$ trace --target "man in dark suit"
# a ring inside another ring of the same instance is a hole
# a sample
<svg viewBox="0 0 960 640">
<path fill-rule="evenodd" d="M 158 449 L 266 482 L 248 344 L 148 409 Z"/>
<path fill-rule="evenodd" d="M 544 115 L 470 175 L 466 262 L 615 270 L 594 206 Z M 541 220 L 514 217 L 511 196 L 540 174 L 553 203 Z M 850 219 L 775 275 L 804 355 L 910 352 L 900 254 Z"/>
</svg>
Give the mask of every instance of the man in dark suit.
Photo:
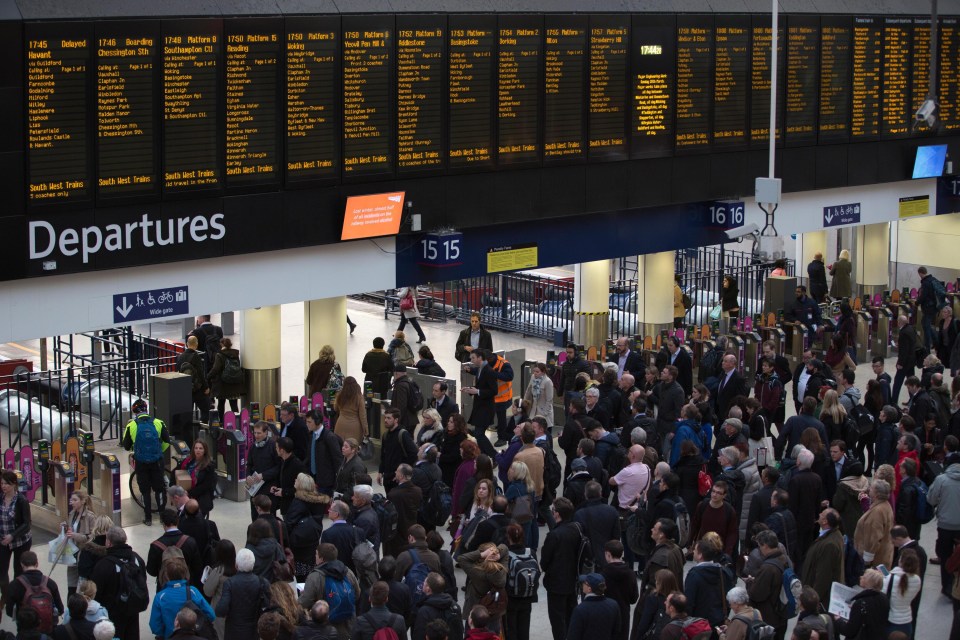
<svg viewBox="0 0 960 640">
<path fill-rule="evenodd" d="M 595 481 L 588 481 L 585 486 L 584 494 L 585 500 L 577 509 L 573 520 L 582 526 L 590 541 L 596 566 L 600 568 L 606 566 L 604 554 L 604 545 L 611 540 L 619 540 L 621 535 L 620 519 L 617 510 L 602 501 L 602 489 L 599 483 Z"/>
<path fill-rule="evenodd" d="M 554 640 L 565 640 L 566 634 L 573 611 L 577 604 L 578 554 L 581 537 L 581 526 L 574 521 L 574 506 L 568 499 L 560 497 L 554 501 L 552 512 L 557 525 L 549 531 L 544 541 L 541 553 L 541 567 L 543 571 L 543 585 L 547 592 L 548 614 Z"/>
<path fill-rule="evenodd" d="M 792 476 L 788 485 L 789 503 L 789 509 L 793 514 L 797 524 L 798 546 L 798 559 L 803 563 L 804 554 L 817 538 L 818 532 L 817 515 L 820 508 L 822 489 L 822 479 L 817 473 L 811 470 L 814 459 L 814 454 L 808 450 L 803 450 L 797 458 L 797 472 Z"/>
<path fill-rule="evenodd" d="M 476 550 L 483 542 L 492 542 L 497 545 L 506 544 L 506 528 L 512 520 L 506 514 L 508 502 L 504 496 L 495 496 L 492 503 L 492 514 L 478 525 L 475 534 L 464 549 L 468 552 Z"/>
<path fill-rule="evenodd" d="M 293 403 L 282 403 L 280 410 L 280 426 L 279 437 L 289 437 L 293 442 L 294 447 L 293 452 L 296 457 L 302 461 L 306 460 L 309 437 L 309 432 L 303 418 L 298 415 L 298 408 Z"/>
<path fill-rule="evenodd" d="M 402 533 L 408 531 L 411 526 L 417 524 L 417 516 L 422 500 L 422 493 L 419 487 L 412 484 L 412 466 L 405 463 L 397 467 L 394 478 L 397 485 L 386 496 L 396 508 L 398 515 L 398 532 L 394 539 L 383 543 L 385 555 L 391 555 L 397 558 L 407 547 L 407 537 Z"/>
<path fill-rule="evenodd" d="M 197 500 L 190 498 L 179 517 L 178 526 L 181 532 L 191 537 L 195 540 L 200 551 L 203 562 L 212 565 L 212 561 L 209 557 L 211 530 L 209 526 L 211 522 L 204 518 Z"/>
<path fill-rule="evenodd" d="M 616 343 L 616 353 L 608 357 L 607 361 L 618 365 L 617 379 L 621 379 L 624 373 L 629 373 L 636 379 L 642 379 L 644 371 L 644 366 L 642 358 L 639 354 L 631 350 L 629 339 L 625 337 L 619 337 Z"/>
<path fill-rule="evenodd" d="M 689 397 L 692 392 L 693 381 L 692 366 L 692 361 L 689 354 L 682 348 L 679 338 L 672 336 L 667 339 L 666 345 L 669 356 L 669 363 L 676 367 L 678 371 L 677 381 L 684 390 L 685 396 Z"/>
<path fill-rule="evenodd" d="M 916 360 L 916 349 L 918 342 L 918 334 L 906 315 L 899 315 L 898 320 L 899 330 L 897 344 L 897 352 L 896 373 L 894 379 L 890 404 L 897 406 L 899 402 L 899 394 L 905 379 L 915 374 Z"/>
<path fill-rule="evenodd" d="M 339 500 L 335 500 L 329 504 L 328 516 L 333 523 L 322 532 L 320 542 L 333 544 L 338 550 L 338 559 L 350 569 L 356 572 L 352 556 L 354 547 L 365 538 L 364 534 L 356 527 L 347 521 L 350 514 L 350 509 L 345 503 Z"/>
<path fill-rule="evenodd" d="M 378 483 L 382 484 L 387 492 L 391 490 L 396 486 L 395 481 L 396 470 L 402 464 L 414 465 L 416 461 L 418 451 L 411 435 L 406 429 L 401 428 L 400 423 L 399 411 L 392 407 L 383 412 L 383 421 L 386 432 L 382 435 L 381 446 L 381 457 L 377 479 Z"/>
<path fill-rule="evenodd" d="M 495 371 L 489 366 L 488 361 L 489 351 L 478 349 L 470 352 L 470 368 L 475 371 L 476 379 L 474 386 L 462 388 L 464 393 L 474 396 L 473 407 L 468 422 L 475 428 L 474 435 L 482 452 L 489 456 L 494 457 L 496 452 L 486 435 L 486 430 L 494 421 L 496 417 L 496 408 L 495 399 L 498 393 L 498 379 Z"/>
<path fill-rule="evenodd" d="M 456 344 L 455 356 L 456 360 L 462 363 L 466 363 L 470 361 L 470 356 L 473 351 L 477 349 L 483 349 L 489 351 L 493 351 L 492 336 L 488 330 L 481 326 L 481 319 L 479 313 L 471 313 L 470 320 L 470 326 L 462 330 L 459 335 Z"/>
<path fill-rule="evenodd" d="M 279 477 L 276 486 L 271 487 L 270 494 L 279 500 L 279 507 L 281 515 L 285 515 L 294 497 L 295 492 L 294 485 L 296 479 L 299 474 L 305 472 L 306 468 L 303 463 L 294 453 L 294 444 L 292 439 L 288 437 L 280 437 L 276 444 L 277 453 L 281 460 Z"/>
<path fill-rule="evenodd" d="M 807 369 L 807 365 L 814 357 L 811 349 L 807 349 L 802 354 L 801 361 L 794 369 L 792 377 L 792 388 L 796 414 L 800 412 L 801 406 L 805 392 L 807 383 L 811 376 Z"/>
<path fill-rule="evenodd" d="M 455 413 L 459 413 L 459 407 L 455 400 L 448 395 L 448 385 L 442 381 L 438 381 L 433 384 L 432 391 L 432 398 L 430 401 L 430 407 L 436 409 L 441 417 L 442 429 L 445 430 L 449 416 Z"/>
<path fill-rule="evenodd" d="M 747 391 L 743 376 L 736 371 L 737 359 L 734 354 L 728 354 L 723 357 L 721 364 L 722 372 L 719 381 L 715 401 L 715 406 L 718 419 L 722 421 L 726 419 L 733 399 L 741 395 L 747 395 Z"/>
<path fill-rule="evenodd" d="M 332 429 L 324 425 L 323 418 L 319 410 L 312 410 L 307 414 L 306 423 L 311 435 L 308 447 L 307 457 L 304 462 L 315 481 L 318 492 L 332 497 L 336 483 L 336 475 L 343 462 L 342 441 L 340 437 L 334 433 Z"/>
<path fill-rule="evenodd" d="M 204 564 L 197 542 L 179 529 L 177 512 L 172 509 L 165 509 L 161 514 L 161 523 L 164 529 L 164 533 L 150 545 L 146 567 L 147 573 L 152 576 L 158 577 L 161 568 L 163 551 L 168 547 L 179 546 L 183 554 L 184 559 L 190 571 L 190 582 L 194 587 L 202 588 L 201 577 Z"/>
<path fill-rule="evenodd" d="M 842 440 L 836 440 L 830 443 L 829 453 L 832 463 L 824 465 L 822 477 L 824 501 L 821 506 L 827 506 L 832 503 L 840 480 L 846 477 L 863 475 L 864 469 L 861 462 L 847 451 L 846 443 Z"/>
</svg>

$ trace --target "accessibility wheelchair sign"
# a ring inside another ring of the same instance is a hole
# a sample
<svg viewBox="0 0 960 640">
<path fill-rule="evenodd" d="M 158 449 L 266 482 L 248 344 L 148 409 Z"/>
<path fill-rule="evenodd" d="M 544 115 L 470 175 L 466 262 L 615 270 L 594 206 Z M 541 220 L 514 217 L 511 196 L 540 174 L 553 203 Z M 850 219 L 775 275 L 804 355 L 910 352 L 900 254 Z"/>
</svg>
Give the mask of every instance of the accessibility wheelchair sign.
<svg viewBox="0 0 960 640">
<path fill-rule="evenodd" d="M 185 315 L 189 313 L 189 299 L 187 286 L 178 286 L 159 289 L 117 294 L 113 295 L 113 315 L 115 324 L 127 324 L 137 321 L 159 319 L 172 316 Z"/>
</svg>

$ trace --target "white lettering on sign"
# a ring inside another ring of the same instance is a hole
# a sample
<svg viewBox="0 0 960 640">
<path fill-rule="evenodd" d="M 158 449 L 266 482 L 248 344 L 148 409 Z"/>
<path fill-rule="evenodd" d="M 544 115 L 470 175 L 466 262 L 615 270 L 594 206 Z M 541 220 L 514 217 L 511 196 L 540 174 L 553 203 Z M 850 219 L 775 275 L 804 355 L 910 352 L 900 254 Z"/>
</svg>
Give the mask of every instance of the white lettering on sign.
<svg viewBox="0 0 960 640">
<path fill-rule="evenodd" d="M 102 228 L 98 226 L 89 226 L 78 229 L 68 227 L 59 231 L 50 223 L 44 220 L 29 221 L 29 259 L 36 260 L 45 258 L 57 251 L 67 257 L 81 254 L 83 263 L 88 263 L 91 257 L 100 251 L 121 251 L 158 245 L 162 246 L 223 239 L 226 233 L 223 213 L 216 213 L 210 216 L 202 215 L 163 220 L 151 220 L 149 214 L 144 213 L 139 221 L 121 224 L 109 224 Z"/>
</svg>

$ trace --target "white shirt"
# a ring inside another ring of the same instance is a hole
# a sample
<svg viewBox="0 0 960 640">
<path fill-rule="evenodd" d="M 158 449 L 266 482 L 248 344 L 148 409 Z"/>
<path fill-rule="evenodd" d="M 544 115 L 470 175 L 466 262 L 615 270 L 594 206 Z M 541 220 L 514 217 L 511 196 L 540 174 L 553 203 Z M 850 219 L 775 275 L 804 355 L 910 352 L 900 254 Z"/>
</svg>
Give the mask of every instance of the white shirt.
<svg viewBox="0 0 960 640">
<path fill-rule="evenodd" d="M 908 579 L 908 586 L 905 594 L 901 595 L 900 582 L 903 571 L 900 567 L 896 567 L 884 580 L 883 587 L 883 593 L 888 593 L 888 587 L 893 579 L 893 584 L 890 592 L 890 605 L 888 621 L 894 624 L 903 624 L 912 622 L 913 618 L 910 603 L 921 589 L 921 578 L 916 575 L 910 575 Z"/>
<path fill-rule="evenodd" d="M 805 366 L 801 372 L 798 378 L 798 385 L 797 383 L 798 394 L 800 398 L 803 398 L 805 394 L 807 383 L 811 376 L 811 374 L 807 370 Z"/>
</svg>

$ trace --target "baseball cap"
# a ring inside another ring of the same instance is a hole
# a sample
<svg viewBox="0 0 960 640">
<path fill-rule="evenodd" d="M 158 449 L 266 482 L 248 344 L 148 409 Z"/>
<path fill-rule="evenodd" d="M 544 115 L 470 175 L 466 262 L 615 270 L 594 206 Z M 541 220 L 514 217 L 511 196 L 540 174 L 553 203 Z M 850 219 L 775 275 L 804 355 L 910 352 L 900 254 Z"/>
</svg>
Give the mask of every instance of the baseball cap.
<svg viewBox="0 0 960 640">
<path fill-rule="evenodd" d="M 578 579 L 578 583 L 587 583 L 592 589 L 596 589 L 605 584 L 605 579 L 601 574 L 595 573 L 581 574 Z"/>
</svg>

